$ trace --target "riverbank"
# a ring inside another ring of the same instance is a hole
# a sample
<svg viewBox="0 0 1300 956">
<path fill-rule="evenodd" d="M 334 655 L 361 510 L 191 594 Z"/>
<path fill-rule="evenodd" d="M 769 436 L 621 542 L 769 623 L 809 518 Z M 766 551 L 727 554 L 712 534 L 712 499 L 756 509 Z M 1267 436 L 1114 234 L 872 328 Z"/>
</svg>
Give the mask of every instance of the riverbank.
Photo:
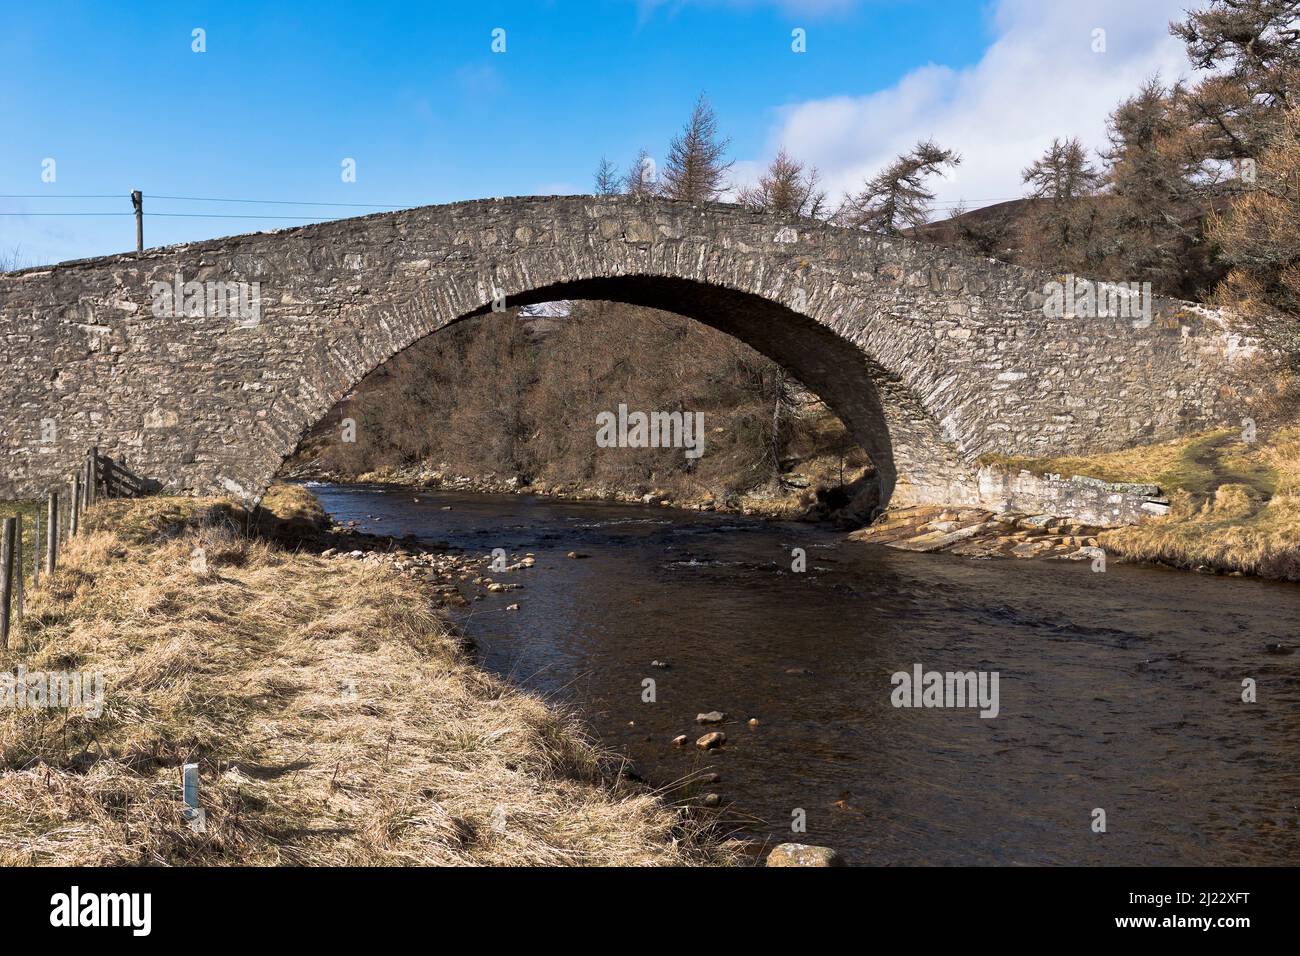
<svg viewBox="0 0 1300 956">
<path fill-rule="evenodd" d="M 11 675 L 24 666 L 26 676 L 73 672 L 103 679 L 102 709 L 15 705 L 0 712 L 0 864 L 113 865 L 458 865 L 689 865 L 734 862 L 737 857 L 699 815 L 685 815 L 633 781 L 586 737 L 577 718 L 476 668 L 435 607 L 426 584 L 371 562 L 323 557 L 333 540 L 320 506 L 303 488 L 274 488 L 256 517 L 216 499 L 160 498 L 103 501 L 85 515 L 85 532 L 70 540 L 57 573 L 28 596 L 27 614 L 2 662 Z M 181 767 L 199 764 L 204 827 L 197 833 L 182 818 Z"/>
<path fill-rule="evenodd" d="M 616 502 L 654 505 L 698 511 L 741 514 L 786 521 L 827 521 L 847 527 L 859 527 L 870 520 L 878 503 L 872 469 L 855 466 L 842 467 L 839 458 L 820 457 L 803 462 L 799 472 L 785 475 L 782 482 L 743 494 L 718 494 L 701 485 L 686 490 L 647 486 L 630 490 L 609 485 L 539 480 L 528 482 L 491 475 L 464 475 L 426 464 L 384 467 L 354 475 L 306 468 L 295 469 L 289 476 L 296 481 L 319 481 L 337 484 L 375 485 L 482 494 L 534 494 L 563 500 Z"/>
<path fill-rule="evenodd" d="M 1170 495 L 1169 515 L 1098 533 L 1099 544 L 1111 556 L 1128 561 L 1158 564 L 1206 573 L 1235 574 L 1300 582 L 1300 425 L 1266 430 L 1250 426 L 1240 431 L 1215 430 L 1172 441 L 1105 454 L 1031 460 L 1001 458 L 989 461 L 1006 468 L 1022 468 L 1034 474 L 1083 474 L 1106 481 L 1156 484 Z"/>
<path fill-rule="evenodd" d="M 453 475 L 427 467 L 387 469 L 361 476 L 360 481 L 488 493 L 529 493 L 576 500 L 618 501 L 753 515 L 770 519 L 825 521 L 856 529 L 851 538 L 909 550 L 952 553 L 975 558 L 1095 559 L 1099 547 L 1107 560 L 1158 564 L 1189 571 L 1300 581 L 1300 426 L 1289 426 L 1260 432 L 1220 429 L 1161 443 L 1102 454 L 1041 459 L 987 458 L 980 463 L 1036 476 L 1078 475 L 1104 482 L 1155 486 L 1170 495 L 1169 513 L 1122 527 L 1098 527 L 1062 514 L 997 513 L 973 508 L 893 507 L 868 525 L 874 505 L 869 470 L 853 472 L 847 484 L 836 484 L 832 459 L 808 461 L 795 485 L 746 496 L 720 499 L 704 493 L 682 499 L 660 491 L 642 494 L 607 487 L 537 484 Z"/>
</svg>

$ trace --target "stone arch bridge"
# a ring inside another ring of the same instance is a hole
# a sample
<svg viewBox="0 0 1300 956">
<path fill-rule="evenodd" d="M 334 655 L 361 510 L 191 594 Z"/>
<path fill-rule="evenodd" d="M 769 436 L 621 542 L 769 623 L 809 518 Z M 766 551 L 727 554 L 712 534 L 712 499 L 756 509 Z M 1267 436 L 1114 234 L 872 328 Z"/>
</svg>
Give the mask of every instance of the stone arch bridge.
<svg viewBox="0 0 1300 956">
<path fill-rule="evenodd" d="M 1152 323 L 1137 329 L 1132 319 L 1049 317 L 1043 307 L 1049 276 L 941 247 L 759 213 L 738 206 L 575 196 L 496 199 L 427 207 L 66 263 L 0 275 L 0 498 L 40 494 L 72 473 L 92 444 L 172 491 L 258 496 L 309 428 L 371 371 L 425 335 L 494 307 L 579 298 L 615 300 L 674 311 L 731 334 L 778 362 L 827 402 L 875 461 L 886 500 L 961 503 L 980 501 L 975 462 L 984 452 L 1037 456 L 1167 438 L 1233 417 L 1236 341 L 1216 313 L 1187 303 L 1155 299 Z M 191 298 L 190 282 L 202 283 L 206 294 Z"/>
</svg>

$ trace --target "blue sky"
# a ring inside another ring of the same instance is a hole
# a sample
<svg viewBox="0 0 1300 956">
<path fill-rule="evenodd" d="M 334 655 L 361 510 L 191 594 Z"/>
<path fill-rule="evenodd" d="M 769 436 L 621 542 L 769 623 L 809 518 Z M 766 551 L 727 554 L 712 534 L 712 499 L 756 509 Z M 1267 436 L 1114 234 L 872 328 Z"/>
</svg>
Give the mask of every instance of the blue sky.
<svg viewBox="0 0 1300 956">
<path fill-rule="evenodd" d="M 920 135 L 935 135 L 975 159 L 974 172 L 943 185 L 944 201 L 1019 195 L 1014 171 L 1056 131 L 1096 139 L 1117 93 L 1175 56 L 1163 26 L 1180 4 L 1151 0 L 1144 16 L 1116 0 L 1085 4 L 1038 0 L 668 0 L 567 2 L 354 4 L 319 1 L 311 4 L 197 3 L 80 4 L 52 2 L 11 7 L 0 40 L 7 81 L 0 85 L 0 194 L 0 212 L 128 212 L 132 187 L 146 193 L 146 211 L 325 217 L 364 209 L 227 205 L 150 198 L 167 195 L 406 205 L 499 195 L 590 191 L 592 170 L 603 153 L 625 167 L 643 145 L 659 158 L 701 91 L 706 91 L 733 146 L 737 180 L 749 179 L 781 143 L 819 165 L 833 189 L 846 188 Z M 0 215 L 0 247 L 33 264 L 122 251 L 134 245 L 130 217 Z M 295 224 L 291 220 L 147 217 L 146 243 L 155 245 Z M 1094 19 L 1113 32 L 1110 60 L 1087 49 L 1087 30 Z M 1027 88 L 1048 98 L 1009 118 L 1005 91 Z M 791 52 L 791 30 L 807 30 L 807 54 Z M 340 180 L 344 158 L 356 159 L 356 183 Z M 505 29 L 506 53 L 491 52 L 493 29 Z M 206 53 L 191 50 L 193 29 L 206 30 Z M 56 181 L 42 182 L 42 162 L 56 161 Z M 1070 81 L 1036 76 L 1064 65 Z M 118 200 L 57 198 L 112 193 Z M 1071 82 L 1090 91 L 1083 108 Z"/>
</svg>

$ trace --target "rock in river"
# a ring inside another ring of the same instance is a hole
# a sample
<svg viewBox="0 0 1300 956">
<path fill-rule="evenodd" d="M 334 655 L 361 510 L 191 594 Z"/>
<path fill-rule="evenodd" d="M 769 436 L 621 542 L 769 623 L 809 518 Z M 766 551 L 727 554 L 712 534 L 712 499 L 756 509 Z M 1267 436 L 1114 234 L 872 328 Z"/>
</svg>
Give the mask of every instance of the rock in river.
<svg viewBox="0 0 1300 956">
<path fill-rule="evenodd" d="M 725 718 L 725 714 L 719 711 L 715 710 L 714 711 L 699 713 L 696 718 L 697 723 L 704 724 L 712 724 L 721 723 Z"/>
<path fill-rule="evenodd" d="M 769 853 L 766 863 L 767 867 L 837 867 L 845 865 L 843 858 L 833 848 L 813 846 L 795 843 L 785 843 L 777 846 Z"/>
<path fill-rule="evenodd" d="M 721 747 L 726 741 L 726 736 L 724 732 L 715 731 L 706 734 L 700 737 L 696 742 L 697 747 L 706 750 L 715 749 Z"/>
</svg>

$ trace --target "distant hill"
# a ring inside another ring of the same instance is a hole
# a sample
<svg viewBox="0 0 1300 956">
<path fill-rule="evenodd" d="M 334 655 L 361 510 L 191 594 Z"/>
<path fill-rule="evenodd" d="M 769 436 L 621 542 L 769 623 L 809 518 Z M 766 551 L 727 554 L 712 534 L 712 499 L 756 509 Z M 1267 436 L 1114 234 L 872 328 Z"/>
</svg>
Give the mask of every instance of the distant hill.
<svg viewBox="0 0 1300 956">
<path fill-rule="evenodd" d="M 1067 261 L 1059 264 L 1051 262 L 1051 250 L 1032 243 L 1039 242 L 1035 221 L 1053 200 L 1021 198 L 974 209 L 956 216 L 931 222 L 903 232 L 908 237 L 957 247 L 970 254 L 986 256 L 1019 265 L 1050 269 L 1071 267 Z M 1196 237 L 1185 249 L 1183 273 L 1171 287 L 1156 287 L 1163 294 L 1201 301 L 1213 292 L 1224 272 L 1212 248 L 1204 239 L 1206 225 L 1211 214 L 1226 214 L 1238 192 L 1235 180 L 1219 185 L 1208 197 L 1178 209 L 1167 210 L 1183 228 Z M 1090 205 L 1103 214 L 1117 200 L 1106 194 L 1080 198 L 1085 210 Z M 1108 275 L 1107 263 L 1095 267 L 1074 267 L 1098 277 L 1132 281 L 1132 277 Z"/>
<path fill-rule="evenodd" d="M 1040 207 L 1050 201 L 1025 198 L 1002 202 L 971 210 L 953 217 L 934 221 L 904 232 L 908 237 L 950 245 L 967 245 L 973 241 L 986 248 L 972 250 L 1010 262 L 1018 261 L 1027 225 Z"/>
</svg>

